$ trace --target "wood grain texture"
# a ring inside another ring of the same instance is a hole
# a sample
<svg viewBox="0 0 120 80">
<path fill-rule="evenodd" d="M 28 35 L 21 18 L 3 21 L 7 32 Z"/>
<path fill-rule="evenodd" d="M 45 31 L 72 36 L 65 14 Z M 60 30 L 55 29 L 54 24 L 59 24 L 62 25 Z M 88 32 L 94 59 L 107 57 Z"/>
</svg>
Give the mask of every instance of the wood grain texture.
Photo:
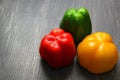
<svg viewBox="0 0 120 80">
<path fill-rule="evenodd" d="M 69 8 L 73 7 L 77 8 L 82 7 L 86 7 L 89 11 L 92 22 L 93 30 L 93 32 L 100 31 L 105 31 L 111 34 L 116 45 L 117 45 L 119 51 L 120 53 L 120 0 L 0 0 L 0 80 L 120 80 L 120 58 L 113 70 L 109 72 L 104 74 L 98 75 L 91 74 L 84 69 L 80 67 L 77 61 L 77 58 L 75 58 L 74 62 L 69 66 L 65 68 L 58 70 L 54 70 L 49 67 L 45 62 L 41 60 L 38 50 L 40 42 L 42 37 L 46 34 L 52 29 L 56 27 L 59 27 L 60 20 L 61 20 L 66 9 Z"/>
</svg>

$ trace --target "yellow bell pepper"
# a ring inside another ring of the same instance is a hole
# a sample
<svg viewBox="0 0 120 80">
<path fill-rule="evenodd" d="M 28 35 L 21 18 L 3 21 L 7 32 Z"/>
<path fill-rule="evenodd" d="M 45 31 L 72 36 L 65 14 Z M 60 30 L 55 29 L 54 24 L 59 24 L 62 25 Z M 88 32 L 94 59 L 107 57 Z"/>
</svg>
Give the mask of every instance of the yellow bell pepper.
<svg viewBox="0 0 120 80">
<path fill-rule="evenodd" d="M 104 32 L 97 32 L 89 35 L 85 38 L 84 39 L 82 42 L 80 42 L 77 48 L 77 52 L 78 60 L 79 64 L 90 72 L 96 74 L 98 74 L 110 71 L 111 70 L 112 70 L 116 63 L 118 59 L 118 52 L 117 48 L 113 42 L 111 37 L 108 33 Z"/>
</svg>

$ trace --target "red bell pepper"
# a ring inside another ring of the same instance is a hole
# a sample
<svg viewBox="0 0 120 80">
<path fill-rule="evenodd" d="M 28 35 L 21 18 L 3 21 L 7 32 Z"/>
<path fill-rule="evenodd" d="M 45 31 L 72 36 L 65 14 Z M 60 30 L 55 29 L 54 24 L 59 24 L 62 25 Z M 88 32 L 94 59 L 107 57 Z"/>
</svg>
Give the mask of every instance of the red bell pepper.
<svg viewBox="0 0 120 80">
<path fill-rule="evenodd" d="M 74 42 L 73 38 L 71 34 L 67 32 L 63 32 L 65 31 L 59 28 L 55 28 L 57 29 L 54 29 L 47 35 L 43 37 L 39 48 L 39 52 L 43 60 L 45 60 L 48 64 L 50 66 L 57 69 L 60 68 L 67 66 L 73 62 L 74 57 L 76 53 L 75 43 Z"/>
</svg>

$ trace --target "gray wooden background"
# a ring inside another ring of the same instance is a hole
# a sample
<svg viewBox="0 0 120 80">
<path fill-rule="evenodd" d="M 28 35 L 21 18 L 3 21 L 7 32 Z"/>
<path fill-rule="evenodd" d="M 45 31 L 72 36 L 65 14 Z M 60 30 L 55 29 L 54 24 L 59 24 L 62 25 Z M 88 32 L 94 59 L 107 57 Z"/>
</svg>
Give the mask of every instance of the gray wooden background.
<svg viewBox="0 0 120 80">
<path fill-rule="evenodd" d="M 42 37 L 46 34 L 52 29 L 58 27 L 61 20 L 66 9 L 68 8 L 75 7 L 75 8 L 84 7 L 88 9 L 92 21 L 93 31 L 91 32 L 101 31 L 105 31 L 111 34 L 116 45 L 117 45 L 119 51 L 120 53 L 120 0 L 0 0 L 0 80 L 120 80 L 120 58 L 115 67 L 112 71 L 99 75 L 95 75 L 88 72 L 80 66 L 79 65 L 77 61 L 77 58 L 75 58 L 74 62 L 68 67 L 58 70 L 51 69 L 45 62 L 41 60 L 40 56 L 38 51 L 40 42 Z"/>
</svg>

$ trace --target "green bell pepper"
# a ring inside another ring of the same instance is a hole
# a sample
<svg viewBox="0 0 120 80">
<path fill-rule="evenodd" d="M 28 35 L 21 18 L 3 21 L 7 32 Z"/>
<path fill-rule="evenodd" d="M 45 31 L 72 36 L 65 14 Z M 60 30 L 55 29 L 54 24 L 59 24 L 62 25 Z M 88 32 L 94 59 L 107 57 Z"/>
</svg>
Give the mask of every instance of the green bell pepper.
<svg viewBox="0 0 120 80">
<path fill-rule="evenodd" d="M 67 9 L 60 24 L 60 28 L 64 29 L 66 31 L 71 33 L 73 37 L 76 44 L 77 46 L 78 44 L 78 43 L 82 41 L 84 37 L 85 37 L 90 34 L 91 34 L 92 30 L 92 26 L 88 10 L 85 8 L 73 9 L 75 8 L 69 8 L 71 9 Z"/>
</svg>

